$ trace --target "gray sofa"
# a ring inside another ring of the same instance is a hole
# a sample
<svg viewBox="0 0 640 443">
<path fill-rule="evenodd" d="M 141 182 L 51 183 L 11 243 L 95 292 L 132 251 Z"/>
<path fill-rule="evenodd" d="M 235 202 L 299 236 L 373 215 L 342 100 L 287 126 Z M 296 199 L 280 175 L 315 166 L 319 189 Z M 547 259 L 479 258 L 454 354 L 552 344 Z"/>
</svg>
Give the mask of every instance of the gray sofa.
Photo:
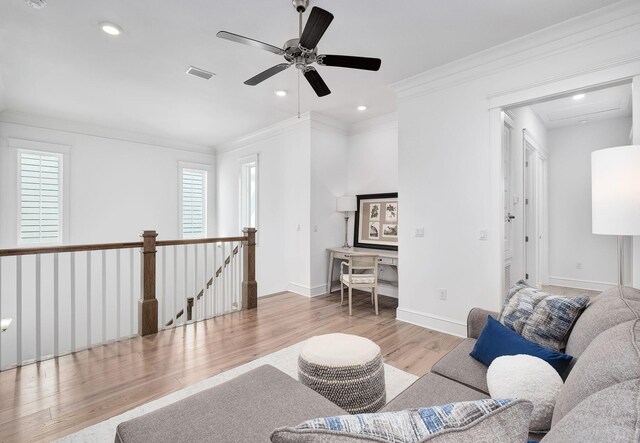
<svg viewBox="0 0 640 443">
<path fill-rule="evenodd" d="M 629 288 L 612 288 L 596 297 L 577 321 L 568 340 L 566 352 L 576 357 L 557 400 L 551 431 L 544 436 L 531 436 L 544 443 L 591 442 L 640 442 L 640 291 Z M 272 430 L 282 426 L 293 426 L 307 419 L 346 414 L 343 410 L 272 366 L 263 366 L 223 384 L 141 417 L 119 424 L 115 438 L 116 443 L 134 443 L 191 441 L 244 442 L 268 442 Z M 486 377 L 487 367 L 468 356 L 489 315 L 497 317 L 496 313 L 474 308 L 468 316 L 468 337 L 434 366 L 432 372 L 422 377 L 384 407 L 381 412 L 439 405 L 455 402 L 489 398 Z"/>
</svg>

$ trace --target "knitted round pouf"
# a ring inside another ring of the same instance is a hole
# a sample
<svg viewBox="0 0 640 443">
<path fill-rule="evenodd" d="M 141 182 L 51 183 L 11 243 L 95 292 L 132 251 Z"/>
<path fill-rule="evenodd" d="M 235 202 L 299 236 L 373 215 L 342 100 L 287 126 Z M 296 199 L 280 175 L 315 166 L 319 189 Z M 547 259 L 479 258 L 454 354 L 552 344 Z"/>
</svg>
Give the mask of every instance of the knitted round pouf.
<svg viewBox="0 0 640 443">
<path fill-rule="evenodd" d="M 386 402 L 386 395 L 384 373 L 384 367 L 379 346 L 370 340 L 359 336 L 337 333 L 313 337 L 308 340 L 301 350 L 298 362 L 298 372 L 300 381 L 351 414 L 377 412 Z"/>
</svg>

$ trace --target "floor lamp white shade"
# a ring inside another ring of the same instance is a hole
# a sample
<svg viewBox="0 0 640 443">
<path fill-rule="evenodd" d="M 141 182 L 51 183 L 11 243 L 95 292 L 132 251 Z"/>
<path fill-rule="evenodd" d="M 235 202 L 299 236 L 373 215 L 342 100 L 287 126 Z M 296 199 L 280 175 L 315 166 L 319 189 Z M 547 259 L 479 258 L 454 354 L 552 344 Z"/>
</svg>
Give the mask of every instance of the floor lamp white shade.
<svg viewBox="0 0 640 443">
<path fill-rule="evenodd" d="M 592 152 L 592 230 L 593 234 L 613 235 L 618 236 L 618 284 L 622 287 L 624 278 L 623 273 L 624 264 L 623 243 L 623 236 L 631 236 L 640 235 L 640 145 L 631 145 L 604 149 Z"/>
<path fill-rule="evenodd" d="M 594 234 L 617 235 L 640 235 L 640 145 L 634 146 L 624 146 L 599 150 L 592 152 L 592 229 Z"/>
</svg>

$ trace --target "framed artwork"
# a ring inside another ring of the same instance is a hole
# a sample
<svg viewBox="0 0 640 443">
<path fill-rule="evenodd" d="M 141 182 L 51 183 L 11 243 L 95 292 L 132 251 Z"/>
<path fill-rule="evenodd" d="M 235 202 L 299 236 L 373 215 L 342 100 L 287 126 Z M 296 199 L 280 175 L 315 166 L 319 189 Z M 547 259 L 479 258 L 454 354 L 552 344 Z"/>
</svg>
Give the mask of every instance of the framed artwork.
<svg viewBox="0 0 640 443">
<path fill-rule="evenodd" d="M 377 194 L 357 195 L 357 210 L 355 214 L 354 246 L 359 247 L 377 249 L 394 250 L 398 250 L 398 193 L 385 193 Z"/>
</svg>

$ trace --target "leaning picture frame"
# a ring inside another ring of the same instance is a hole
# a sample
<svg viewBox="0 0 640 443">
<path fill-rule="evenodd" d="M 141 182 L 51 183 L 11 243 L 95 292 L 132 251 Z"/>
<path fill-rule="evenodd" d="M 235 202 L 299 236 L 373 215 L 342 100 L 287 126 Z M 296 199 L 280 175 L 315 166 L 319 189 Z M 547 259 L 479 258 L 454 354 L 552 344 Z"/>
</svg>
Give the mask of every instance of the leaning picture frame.
<svg viewBox="0 0 640 443">
<path fill-rule="evenodd" d="M 354 239 L 353 243 L 355 247 L 390 250 L 398 251 L 398 192 L 392 193 L 369 194 L 357 195 L 357 209 L 355 213 Z"/>
</svg>

